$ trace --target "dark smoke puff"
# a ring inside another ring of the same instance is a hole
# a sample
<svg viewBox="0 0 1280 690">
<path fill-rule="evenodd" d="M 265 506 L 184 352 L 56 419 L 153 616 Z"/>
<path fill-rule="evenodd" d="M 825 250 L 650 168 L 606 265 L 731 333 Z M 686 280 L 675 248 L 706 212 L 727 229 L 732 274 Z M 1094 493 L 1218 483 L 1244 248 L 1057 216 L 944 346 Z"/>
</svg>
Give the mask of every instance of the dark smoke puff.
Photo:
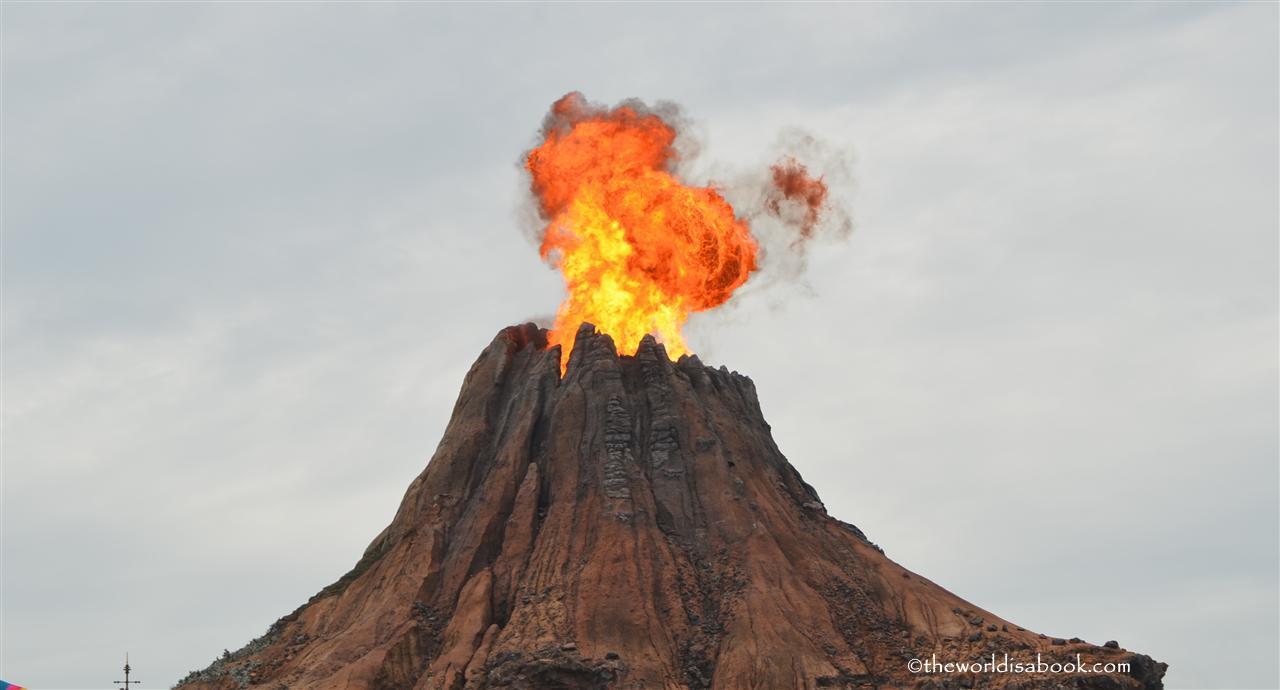
<svg viewBox="0 0 1280 690">
<path fill-rule="evenodd" d="M 795 242 L 802 243 L 812 237 L 821 217 L 827 210 L 828 188 L 822 176 L 813 177 L 805 165 L 789 156 L 770 167 L 774 191 L 765 199 L 765 206 L 768 211 L 781 218 L 784 212 L 783 205 L 788 202 L 798 205 L 804 215 L 798 224 L 799 237 Z"/>
</svg>

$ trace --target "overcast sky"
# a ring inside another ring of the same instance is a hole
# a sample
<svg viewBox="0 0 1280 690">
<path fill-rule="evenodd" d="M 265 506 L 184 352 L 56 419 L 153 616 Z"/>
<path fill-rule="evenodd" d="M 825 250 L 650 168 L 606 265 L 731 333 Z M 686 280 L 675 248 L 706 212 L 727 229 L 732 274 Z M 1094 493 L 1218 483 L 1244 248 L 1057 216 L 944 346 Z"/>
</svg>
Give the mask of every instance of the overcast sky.
<svg viewBox="0 0 1280 690">
<path fill-rule="evenodd" d="M 253 637 L 353 566 L 435 448 L 467 367 L 502 326 L 553 313 L 563 288 L 524 233 L 528 200 L 517 164 L 552 101 L 572 89 L 609 104 L 628 97 L 680 102 L 703 149 L 694 174 L 725 175 L 765 164 L 781 130 L 800 126 L 850 156 L 853 177 L 833 190 L 855 219 L 851 238 L 816 242 L 802 282 L 749 287 L 726 311 L 697 318 L 688 339 L 705 360 L 752 376 L 780 446 L 836 516 L 857 524 L 894 559 L 979 605 L 1041 633 L 1120 643 L 1169 663 L 1169 688 L 1278 688 L 1277 261 L 1278 4 L 611 5 L 3 4 L 3 634 L 0 678 L 43 689 L 109 687 L 128 650 L 144 688 L 161 688 Z"/>
</svg>

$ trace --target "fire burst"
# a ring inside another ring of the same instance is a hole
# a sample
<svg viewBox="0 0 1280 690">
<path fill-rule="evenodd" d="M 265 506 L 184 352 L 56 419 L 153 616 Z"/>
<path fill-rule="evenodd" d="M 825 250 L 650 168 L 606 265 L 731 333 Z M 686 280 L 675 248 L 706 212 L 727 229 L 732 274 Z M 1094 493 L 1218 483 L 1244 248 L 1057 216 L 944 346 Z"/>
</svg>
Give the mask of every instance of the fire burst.
<svg viewBox="0 0 1280 690">
<path fill-rule="evenodd" d="M 569 350 L 579 325 L 586 321 L 611 336 L 620 354 L 634 353 L 645 334 L 655 334 L 673 358 L 690 352 L 680 332 L 690 314 L 723 305 L 758 267 L 761 249 L 748 226 L 716 188 L 687 185 L 675 175 L 677 130 L 669 120 L 638 102 L 626 102 L 612 109 L 591 105 L 576 91 L 555 102 L 544 126 L 542 141 L 524 160 L 543 216 L 548 222 L 541 236 L 540 255 L 560 269 L 568 291 L 549 335 L 549 343 Z M 769 216 L 796 234 L 787 248 L 800 254 L 829 209 L 827 183 L 789 155 L 770 168 L 772 175 L 758 209 L 751 209 L 747 217 Z"/>
<path fill-rule="evenodd" d="M 541 256 L 561 269 L 568 291 L 549 336 L 550 345 L 561 344 L 567 353 L 579 324 L 587 321 L 611 336 L 621 353 L 634 353 L 645 333 L 655 334 L 673 358 L 689 352 L 680 331 L 689 314 L 722 305 L 757 267 L 758 244 L 730 205 L 714 188 L 686 186 L 674 173 L 676 129 L 658 115 L 627 103 L 611 110 L 590 106 L 579 93 L 571 93 L 554 103 L 542 143 L 528 154 L 525 162 L 544 217 L 549 220 L 542 239 Z"/>
</svg>

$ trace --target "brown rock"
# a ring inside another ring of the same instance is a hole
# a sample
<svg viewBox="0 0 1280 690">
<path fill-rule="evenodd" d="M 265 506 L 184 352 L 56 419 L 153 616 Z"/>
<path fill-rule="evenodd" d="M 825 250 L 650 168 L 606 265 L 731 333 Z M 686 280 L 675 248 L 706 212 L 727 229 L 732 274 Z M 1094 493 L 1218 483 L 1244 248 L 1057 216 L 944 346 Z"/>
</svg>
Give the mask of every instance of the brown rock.
<svg viewBox="0 0 1280 690">
<path fill-rule="evenodd" d="M 373 541 L 354 569 L 273 626 L 267 635 L 178 684 L 186 689 L 235 689 L 249 671 L 259 685 L 306 689 L 393 690 L 520 688 L 781 688 L 911 686 L 948 679 L 912 675 L 906 662 L 942 650 L 958 661 L 993 644 L 1031 657 L 1052 645 L 1022 627 L 987 641 L 971 628 L 1008 631 L 1010 624 L 893 563 L 855 527 L 828 516 L 819 497 L 777 449 L 749 378 L 685 357 L 673 364 L 662 346 L 647 337 L 634 357 L 617 355 L 610 339 L 583 325 L 561 380 L 558 348 L 546 349 L 546 333 L 530 324 L 502 330 L 468 372 L 444 436 L 428 466 L 410 485 L 391 524 Z M 1118 650 L 1080 645 L 1084 660 L 1134 661 L 1132 674 L 1044 679 L 995 675 L 981 680 L 983 688 L 1051 681 L 1082 688 L 1159 688 L 1165 665 Z"/>
</svg>

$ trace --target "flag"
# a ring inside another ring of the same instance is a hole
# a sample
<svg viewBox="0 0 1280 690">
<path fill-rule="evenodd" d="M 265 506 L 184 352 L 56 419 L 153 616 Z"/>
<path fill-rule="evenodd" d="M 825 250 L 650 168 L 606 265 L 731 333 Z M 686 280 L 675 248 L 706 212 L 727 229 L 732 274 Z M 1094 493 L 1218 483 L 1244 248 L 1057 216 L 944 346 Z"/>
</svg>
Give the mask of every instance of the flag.
<svg viewBox="0 0 1280 690">
<path fill-rule="evenodd" d="M 21 686 L 4 681 L 0 679 L 0 690 L 27 690 Z"/>
</svg>

